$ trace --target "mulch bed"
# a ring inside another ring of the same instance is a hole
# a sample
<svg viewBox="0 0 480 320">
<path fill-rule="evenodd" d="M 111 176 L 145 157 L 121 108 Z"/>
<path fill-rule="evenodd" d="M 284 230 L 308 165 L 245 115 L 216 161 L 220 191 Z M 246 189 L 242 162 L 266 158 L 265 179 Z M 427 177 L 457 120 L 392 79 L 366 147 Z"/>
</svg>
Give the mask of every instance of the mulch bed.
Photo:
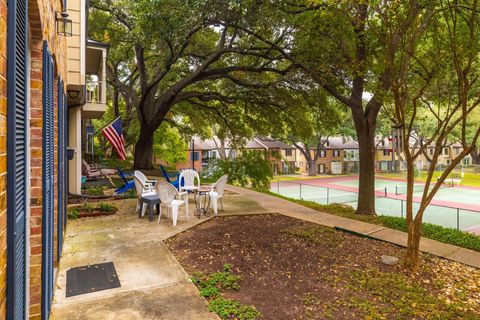
<svg viewBox="0 0 480 320">
<path fill-rule="evenodd" d="M 380 319 L 425 319 L 434 318 L 451 319 L 468 317 L 475 319 L 475 314 L 480 314 L 480 272 L 476 269 L 452 262 L 424 255 L 424 262 L 419 271 L 413 275 L 401 269 L 400 265 L 388 266 L 379 261 L 382 255 L 402 257 L 404 249 L 391 244 L 357 236 L 307 222 L 275 214 L 264 215 L 224 217 L 211 220 L 176 236 L 167 241 L 167 245 L 188 273 L 201 272 L 206 274 L 219 271 L 227 263 L 232 265 L 234 273 L 242 275 L 241 289 L 225 291 L 224 296 L 256 307 L 263 315 L 263 319 L 361 319 L 365 318 Z"/>
</svg>

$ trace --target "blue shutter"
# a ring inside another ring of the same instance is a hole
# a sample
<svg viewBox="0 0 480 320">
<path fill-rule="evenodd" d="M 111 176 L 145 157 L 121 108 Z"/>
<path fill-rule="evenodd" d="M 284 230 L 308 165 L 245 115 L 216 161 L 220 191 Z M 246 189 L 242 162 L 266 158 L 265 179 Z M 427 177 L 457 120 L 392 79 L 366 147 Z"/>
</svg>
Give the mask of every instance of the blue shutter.
<svg viewBox="0 0 480 320">
<path fill-rule="evenodd" d="M 7 216 L 7 319 L 25 319 L 26 295 L 26 218 L 27 199 L 26 195 L 27 185 L 26 175 L 27 171 L 26 154 L 28 149 L 26 137 L 27 121 L 27 83 L 28 79 L 27 54 L 27 0 L 8 0 L 7 63 L 7 97 L 8 101 L 7 114 Z"/>
<path fill-rule="evenodd" d="M 65 96 L 63 82 L 59 77 L 58 82 L 57 98 L 58 104 L 58 122 L 57 120 L 58 128 L 58 163 L 57 167 L 58 185 L 57 187 L 58 191 L 58 202 L 57 235 L 57 261 L 60 260 L 63 242 L 65 216 L 66 210 L 66 185 L 65 180 L 66 174 L 65 170 L 66 158 L 66 137 L 65 133 L 66 129 L 65 124 L 66 120 L 65 103 Z"/>
<path fill-rule="evenodd" d="M 43 138 L 42 185 L 43 206 L 42 219 L 42 319 L 49 320 L 51 304 L 53 297 L 53 278 L 54 246 L 54 73 L 53 59 L 49 50 L 47 42 L 44 40 L 43 54 Z"/>
</svg>

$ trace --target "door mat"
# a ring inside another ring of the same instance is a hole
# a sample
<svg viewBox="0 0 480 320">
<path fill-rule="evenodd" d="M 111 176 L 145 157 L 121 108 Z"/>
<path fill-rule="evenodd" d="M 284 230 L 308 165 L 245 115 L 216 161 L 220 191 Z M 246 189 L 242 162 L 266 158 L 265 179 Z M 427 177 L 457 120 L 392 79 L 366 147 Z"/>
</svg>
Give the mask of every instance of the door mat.
<svg viewBox="0 0 480 320">
<path fill-rule="evenodd" d="M 109 289 L 121 287 L 113 262 L 104 263 L 91 265 L 72 268 L 67 270 L 66 293 L 66 297 L 69 297 L 94 292 Z"/>
</svg>

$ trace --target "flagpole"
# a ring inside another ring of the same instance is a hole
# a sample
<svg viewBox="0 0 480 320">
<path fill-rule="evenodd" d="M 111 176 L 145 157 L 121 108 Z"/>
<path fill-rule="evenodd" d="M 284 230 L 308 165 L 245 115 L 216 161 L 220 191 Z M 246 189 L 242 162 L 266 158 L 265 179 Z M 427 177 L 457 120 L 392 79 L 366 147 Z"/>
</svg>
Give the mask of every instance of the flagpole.
<svg viewBox="0 0 480 320">
<path fill-rule="evenodd" d="M 121 116 L 119 116 L 112 121 L 101 128 L 95 132 L 89 137 L 87 139 L 87 144 L 90 138 L 95 136 L 96 134 L 100 132 L 105 128 L 107 127 L 114 122 L 118 120 Z"/>
</svg>

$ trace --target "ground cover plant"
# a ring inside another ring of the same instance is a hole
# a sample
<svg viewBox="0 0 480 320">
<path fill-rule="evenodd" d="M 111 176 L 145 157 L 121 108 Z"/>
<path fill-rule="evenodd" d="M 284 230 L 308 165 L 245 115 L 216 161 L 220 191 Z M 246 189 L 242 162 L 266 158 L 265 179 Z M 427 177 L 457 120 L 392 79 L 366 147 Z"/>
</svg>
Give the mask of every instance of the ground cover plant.
<svg viewBox="0 0 480 320">
<path fill-rule="evenodd" d="M 300 204 L 316 210 L 356 220 L 376 224 L 389 228 L 406 232 L 407 229 L 406 218 L 387 216 L 375 216 L 357 215 L 352 207 L 347 205 L 339 204 L 322 205 L 313 201 L 308 201 L 286 197 L 273 192 L 262 190 L 256 190 L 277 197 Z M 423 237 L 458 246 L 477 251 L 480 251 L 480 237 L 473 234 L 428 223 L 423 223 Z"/>
<path fill-rule="evenodd" d="M 115 214 L 118 210 L 118 206 L 108 203 L 101 202 L 94 205 L 88 203 L 84 203 L 83 205 L 78 207 L 70 208 L 67 211 L 68 218 L 72 219 L 76 219 L 80 217 L 98 216 L 105 215 Z"/>
<path fill-rule="evenodd" d="M 209 302 L 209 309 L 223 319 L 230 319 L 232 318 L 244 320 L 257 319 L 261 317 L 261 313 L 252 306 L 242 304 L 235 300 L 225 298 L 220 291 L 229 290 L 239 290 L 242 277 L 243 276 L 232 274 L 232 265 L 226 264 L 223 267 L 223 271 L 206 274 L 195 272 L 192 277 L 192 281 L 196 284 L 200 291 L 200 295 L 206 298 Z"/>
<path fill-rule="evenodd" d="M 168 240 L 167 245 L 188 273 L 192 275 L 196 273 L 209 274 L 217 272 L 226 264 L 232 265 L 231 272 L 242 277 L 239 289 L 222 292 L 224 298 L 235 300 L 242 304 L 254 306 L 262 315 L 262 319 L 477 319 L 480 312 L 480 297 L 479 270 L 454 262 L 422 254 L 423 264 L 416 273 L 403 270 L 400 263 L 395 266 L 386 266 L 379 260 L 383 254 L 403 258 L 403 249 L 391 244 L 353 235 L 315 224 L 280 215 L 264 215 L 225 217 L 208 221 Z"/>
</svg>

